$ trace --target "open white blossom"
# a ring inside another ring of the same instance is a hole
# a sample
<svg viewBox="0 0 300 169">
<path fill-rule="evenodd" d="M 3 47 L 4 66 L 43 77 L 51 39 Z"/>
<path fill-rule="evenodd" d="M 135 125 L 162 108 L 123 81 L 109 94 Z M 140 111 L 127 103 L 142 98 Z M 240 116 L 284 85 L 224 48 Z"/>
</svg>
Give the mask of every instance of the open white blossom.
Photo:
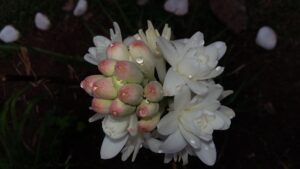
<svg viewBox="0 0 300 169">
<path fill-rule="evenodd" d="M 158 125 L 158 131 L 160 134 L 168 136 L 166 140 L 160 146 L 160 151 L 167 154 L 177 154 L 183 151 L 187 151 L 186 148 L 191 148 L 193 153 L 207 165 L 214 165 L 216 158 L 216 151 L 214 143 L 212 139 L 212 134 L 214 130 L 224 130 L 229 128 L 230 124 L 230 119 L 234 117 L 234 112 L 229 108 L 221 105 L 218 99 L 220 98 L 223 92 L 223 89 L 220 85 L 210 84 L 208 93 L 204 96 L 200 96 L 198 95 L 191 98 L 191 93 L 187 86 L 182 87 L 179 93 L 174 98 L 174 109 L 167 113 L 161 120 Z"/>
<path fill-rule="evenodd" d="M 6 25 L 0 32 L 0 40 L 1 40 L 6 43 L 10 43 L 15 41 L 19 39 L 20 35 L 19 31 L 11 25 Z"/>
<path fill-rule="evenodd" d="M 188 8 L 189 4 L 188 5 L 188 0 L 167 0 L 164 5 L 164 9 L 167 11 L 179 16 L 184 15 L 188 12 Z"/>
<path fill-rule="evenodd" d="M 166 75 L 164 82 L 164 90 L 166 96 L 173 96 L 177 94 L 180 89 L 183 85 L 188 85 L 193 92 L 199 94 L 204 94 L 207 90 L 207 86 L 205 80 L 213 78 L 219 75 L 224 71 L 223 67 L 217 66 L 219 60 L 224 54 L 226 50 L 226 46 L 224 42 L 215 42 L 207 46 L 202 46 L 204 45 L 203 34 L 200 32 L 196 32 L 190 39 L 186 39 L 174 41 L 168 41 L 163 38 L 159 38 L 158 43 L 164 57 L 171 66 Z"/>
</svg>

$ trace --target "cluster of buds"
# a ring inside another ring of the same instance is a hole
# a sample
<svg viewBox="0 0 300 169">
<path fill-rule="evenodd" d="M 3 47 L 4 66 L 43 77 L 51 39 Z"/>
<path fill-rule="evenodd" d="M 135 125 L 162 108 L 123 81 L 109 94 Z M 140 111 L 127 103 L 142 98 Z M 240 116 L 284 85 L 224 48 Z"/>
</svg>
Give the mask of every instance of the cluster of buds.
<svg viewBox="0 0 300 169">
<path fill-rule="evenodd" d="M 224 91 L 222 86 L 214 83 L 213 78 L 221 74 L 225 68 L 217 66 L 219 60 L 224 54 L 227 46 L 222 42 L 216 42 L 204 47 L 203 33 L 199 32 L 195 33 L 190 39 L 170 40 L 171 34 L 170 28 L 166 25 L 161 34 L 157 31 L 149 20 L 148 28 L 145 32 L 141 30 L 136 34 L 123 40 L 118 23 L 114 23 L 114 29 L 110 29 L 110 39 L 103 36 L 94 37 L 95 47 L 88 48 L 89 53 L 84 56 L 85 60 L 97 66 L 100 73 L 86 77 L 81 83 L 81 87 L 93 98 L 90 109 L 97 113 L 88 120 L 92 122 L 104 118 L 102 122 L 102 128 L 105 134 L 100 153 L 102 159 L 109 159 L 115 157 L 118 153 L 122 152 L 122 160 L 127 160 L 131 154 L 134 161 L 140 148 L 145 147 L 156 153 L 165 153 L 165 162 L 182 160 L 183 164 L 187 164 L 189 155 L 196 156 L 207 165 L 214 165 L 216 158 L 216 151 L 212 134 L 214 130 L 224 130 L 229 128 L 231 119 L 235 113 L 228 107 L 221 105 L 220 100 L 229 95 L 232 91 Z"/>
<path fill-rule="evenodd" d="M 114 118 L 120 118 L 134 114 L 138 117 L 138 129 L 144 132 L 151 132 L 156 126 L 160 118 L 159 103 L 163 98 L 163 92 L 162 85 L 157 81 L 150 81 L 144 78 L 144 74 L 140 69 L 136 63 L 126 60 L 104 59 L 99 62 L 98 67 L 101 74 L 88 76 L 81 82 L 81 86 L 87 93 L 93 97 L 91 109 L 97 113 L 104 115 L 110 115 Z M 110 49 L 108 50 L 111 52 L 115 52 Z"/>
</svg>

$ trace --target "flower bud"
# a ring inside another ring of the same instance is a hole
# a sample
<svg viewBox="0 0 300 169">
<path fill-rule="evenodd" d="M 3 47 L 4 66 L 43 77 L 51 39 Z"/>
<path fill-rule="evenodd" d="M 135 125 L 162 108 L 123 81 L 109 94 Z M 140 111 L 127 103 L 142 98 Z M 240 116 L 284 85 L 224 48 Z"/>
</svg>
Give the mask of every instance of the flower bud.
<svg viewBox="0 0 300 169">
<path fill-rule="evenodd" d="M 141 83 L 143 80 L 143 75 L 141 71 L 137 66 L 136 64 L 128 61 L 117 61 L 115 68 L 115 76 L 116 76 L 118 80 L 123 80 L 129 83 Z"/>
<path fill-rule="evenodd" d="M 93 86 L 96 81 L 104 78 L 104 76 L 100 75 L 91 75 L 87 77 L 82 81 L 81 80 L 80 87 L 83 89 L 90 95 L 92 96 L 93 88 Z"/>
<path fill-rule="evenodd" d="M 114 117 L 123 117 L 127 115 L 131 114 L 135 111 L 135 107 L 133 106 L 128 105 L 124 103 L 120 100 L 118 98 L 114 100 L 113 100 L 109 110 L 111 112 Z"/>
<path fill-rule="evenodd" d="M 133 59 L 138 65 L 140 68 L 145 74 L 149 79 L 154 79 L 154 57 L 147 46 L 146 47 L 145 43 L 142 41 L 137 40 L 130 43 L 129 47 L 129 51 Z"/>
<path fill-rule="evenodd" d="M 129 60 L 129 53 L 127 47 L 122 43 L 118 42 L 114 42 L 110 44 L 107 48 L 106 53 L 107 51 L 107 56 L 109 59 L 122 60 Z"/>
<path fill-rule="evenodd" d="M 155 102 L 160 102 L 158 101 L 162 100 L 163 96 L 163 90 L 162 86 L 159 82 L 155 81 L 152 81 L 148 83 L 144 88 L 144 95 L 148 101 Z"/>
<path fill-rule="evenodd" d="M 98 65 L 98 69 L 103 75 L 108 76 L 112 76 L 114 72 L 116 61 L 112 59 L 103 59 L 103 61 L 102 59 Z"/>
<path fill-rule="evenodd" d="M 142 102 L 137 108 L 136 112 L 139 117 L 146 118 L 153 116 L 157 114 L 159 110 L 159 105 L 158 103 L 154 103 L 146 101 L 142 101 Z"/>
<path fill-rule="evenodd" d="M 143 89 L 140 85 L 136 84 L 126 84 L 119 89 L 118 94 L 118 98 L 123 102 L 130 105 L 135 105 L 133 106 L 140 104 L 143 98 Z"/>
<path fill-rule="evenodd" d="M 93 86 L 93 96 L 99 98 L 105 99 L 109 99 L 111 100 L 115 98 L 116 98 L 117 94 L 117 89 L 115 89 L 113 83 L 112 78 L 104 78 L 95 82 Z"/>
<path fill-rule="evenodd" d="M 147 119 L 141 119 L 138 123 L 138 127 L 139 131 L 146 132 L 150 132 L 155 129 L 160 119 L 160 113 L 157 113 L 156 115 L 151 118 Z"/>
<path fill-rule="evenodd" d="M 110 113 L 109 109 L 112 103 L 112 100 L 99 99 L 95 98 L 92 101 L 91 109 L 96 112 L 99 113 L 103 114 L 107 114 Z"/>
</svg>

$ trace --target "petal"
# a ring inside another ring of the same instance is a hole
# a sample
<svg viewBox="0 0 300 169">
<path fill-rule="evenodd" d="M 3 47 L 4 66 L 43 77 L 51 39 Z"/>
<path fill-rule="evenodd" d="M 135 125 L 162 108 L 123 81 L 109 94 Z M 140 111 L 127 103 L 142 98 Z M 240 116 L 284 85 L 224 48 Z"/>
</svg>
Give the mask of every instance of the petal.
<svg viewBox="0 0 300 169">
<path fill-rule="evenodd" d="M 225 114 L 231 119 L 234 117 L 235 117 L 235 115 L 234 111 L 230 108 L 225 106 L 221 106 L 219 110 L 221 112 Z"/>
<path fill-rule="evenodd" d="M 195 153 L 201 161 L 207 165 L 211 166 L 215 164 L 216 158 L 216 151 L 215 146 L 213 142 L 213 141 L 209 142 L 202 142 L 202 144 L 201 149 L 195 151 Z"/>
<path fill-rule="evenodd" d="M 152 138 L 148 138 L 150 139 L 146 139 L 145 143 L 146 145 L 152 152 L 159 153 L 159 147 L 161 146 L 162 142 L 162 141 Z"/>
<path fill-rule="evenodd" d="M 85 54 L 84 56 L 84 60 L 90 63 L 90 64 L 97 65 L 98 65 L 98 59 L 95 59 L 97 58 L 93 55 L 89 54 Z"/>
<path fill-rule="evenodd" d="M 132 144 L 128 144 L 130 145 L 126 145 L 122 151 L 122 155 L 121 159 L 122 161 L 126 161 L 132 153 L 134 150 L 134 145 Z"/>
<path fill-rule="evenodd" d="M 216 57 L 218 61 L 225 53 L 227 48 L 225 43 L 220 41 L 216 42 L 215 42 L 209 45 L 204 48 L 204 53 L 209 56 L 212 57 Z"/>
<path fill-rule="evenodd" d="M 136 115 L 134 113 L 132 116 L 131 114 L 129 121 L 129 125 L 128 129 L 127 129 L 131 136 L 133 136 L 137 135 L 137 131 L 138 127 L 137 129 L 138 124 L 138 120 Z"/>
<path fill-rule="evenodd" d="M 100 113 L 96 113 L 87 120 L 91 123 L 103 118 L 105 115 Z"/>
<path fill-rule="evenodd" d="M 184 57 L 180 62 L 178 65 L 178 72 L 183 75 L 189 78 L 191 78 L 198 74 L 200 72 L 199 65 L 197 58 L 193 57 Z"/>
<path fill-rule="evenodd" d="M 111 116 L 106 116 L 102 122 L 102 127 L 104 132 L 109 136 L 114 139 L 117 139 L 122 137 L 127 134 L 127 129 L 129 124 L 129 120 L 128 117 L 124 118 L 114 118 Z"/>
<path fill-rule="evenodd" d="M 178 54 L 177 54 L 176 50 L 172 44 L 164 38 L 163 37 L 159 37 L 157 41 L 157 43 L 163 55 L 163 56 L 171 66 L 175 66 L 176 64 L 176 59 L 178 58 Z"/>
<path fill-rule="evenodd" d="M 174 100 L 174 108 L 176 112 L 181 112 L 187 105 L 191 100 L 191 93 L 188 87 L 186 85 L 182 87 L 178 93 L 178 94 L 175 95 Z"/>
<path fill-rule="evenodd" d="M 207 93 L 208 89 L 207 83 L 202 81 L 187 80 L 187 82 L 186 80 L 187 84 L 191 90 L 195 93 L 199 95 L 205 95 L 203 94 Z"/>
<path fill-rule="evenodd" d="M 119 153 L 126 143 L 128 139 L 128 135 L 125 136 L 119 139 L 113 139 L 108 136 L 105 136 L 104 140 L 103 140 L 100 152 L 101 159 L 109 159 L 114 157 Z"/>
<path fill-rule="evenodd" d="M 198 149 L 201 147 L 201 142 L 199 138 L 191 133 L 187 131 L 180 125 L 179 126 L 181 133 L 185 139 L 193 148 Z"/>
<path fill-rule="evenodd" d="M 170 68 L 167 73 L 165 78 L 163 87 L 165 96 L 173 96 L 177 94 L 182 86 L 186 83 L 183 77 L 176 72 L 171 68 Z"/>
<path fill-rule="evenodd" d="M 177 123 L 176 116 L 175 112 L 172 111 L 172 112 L 167 113 L 160 121 L 157 126 L 157 130 L 160 134 L 165 135 L 170 135 L 170 134 L 175 132 L 177 128 Z"/>
<path fill-rule="evenodd" d="M 173 158 L 173 154 L 165 154 L 164 159 L 164 163 L 168 163 L 171 162 Z"/>
<path fill-rule="evenodd" d="M 179 130 L 177 130 L 177 131 L 168 137 L 160 147 L 160 150 L 164 153 L 176 153 L 181 151 L 187 144 L 186 140 L 184 139 Z"/>
<path fill-rule="evenodd" d="M 94 44 L 97 48 L 99 47 L 103 48 L 105 51 L 107 47 L 111 42 L 109 39 L 103 36 L 96 36 L 93 38 L 93 42 Z"/>
</svg>

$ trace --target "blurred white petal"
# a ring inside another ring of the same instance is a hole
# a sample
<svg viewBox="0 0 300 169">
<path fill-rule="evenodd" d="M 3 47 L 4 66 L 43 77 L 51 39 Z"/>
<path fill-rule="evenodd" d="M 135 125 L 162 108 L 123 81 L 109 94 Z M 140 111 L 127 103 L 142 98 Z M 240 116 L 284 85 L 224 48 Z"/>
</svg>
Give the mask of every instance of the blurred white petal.
<svg viewBox="0 0 300 169">
<path fill-rule="evenodd" d="M 271 27 L 268 26 L 264 26 L 259 29 L 259 30 L 256 37 L 256 44 L 261 47 L 267 50 L 271 50 L 274 49 L 277 43 L 277 36 L 275 32 Z"/>
<path fill-rule="evenodd" d="M 80 16 L 84 14 L 87 10 L 88 6 L 87 0 L 78 0 L 78 1 L 74 10 L 73 13 L 75 16 Z"/>
<path fill-rule="evenodd" d="M 104 132 L 110 137 L 114 139 L 117 139 L 122 137 L 128 133 L 127 129 L 129 125 L 129 119 L 128 117 L 120 118 L 114 118 L 111 116 L 106 116 L 102 122 L 102 127 Z"/>
<path fill-rule="evenodd" d="M 19 31 L 12 26 L 10 25 L 6 25 L 0 32 L 0 40 L 1 40 L 6 43 L 10 43 L 15 41 L 19 39 L 20 35 Z"/>
<path fill-rule="evenodd" d="M 168 112 L 160 121 L 157 126 L 157 130 L 160 134 L 165 135 L 169 135 L 173 133 L 177 130 L 177 123 L 178 123 L 177 121 L 175 112 L 171 111 L 173 112 Z"/>
<path fill-rule="evenodd" d="M 48 30 L 50 28 L 51 24 L 51 23 L 48 17 L 45 15 L 39 12 L 35 15 L 34 23 L 35 21 L 35 25 L 38 29 L 43 30 Z"/>
<path fill-rule="evenodd" d="M 183 85 L 185 85 L 185 79 L 171 68 L 170 68 L 167 73 L 165 79 L 163 86 L 165 96 L 173 96 L 177 94 Z"/>
<path fill-rule="evenodd" d="M 179 16 L 184 15 L 188 12 L 188 0 L 167 0 L 164 5 L 164 9 L 167 11 Z"/>
<path fill-rule="evenodd" d="M 183 109 L 187 106 L 191 99 L 191 93 L 189 89 L 186 85 L 184 85 L 175 96 L 174 99 L 174 106 L 175 112 L 179 112 L 183 111 Z"/>
<path fill-rule="evenodd" d="M 201 161 L 207 165 L 211 166 L 215 164 L 216 158 L 216 151 L 215 146 L 213 141 L 209 142 L 202 142 L 201 148 L 200 149 L 195 151 L 195 153 Z"/>
</svg>

